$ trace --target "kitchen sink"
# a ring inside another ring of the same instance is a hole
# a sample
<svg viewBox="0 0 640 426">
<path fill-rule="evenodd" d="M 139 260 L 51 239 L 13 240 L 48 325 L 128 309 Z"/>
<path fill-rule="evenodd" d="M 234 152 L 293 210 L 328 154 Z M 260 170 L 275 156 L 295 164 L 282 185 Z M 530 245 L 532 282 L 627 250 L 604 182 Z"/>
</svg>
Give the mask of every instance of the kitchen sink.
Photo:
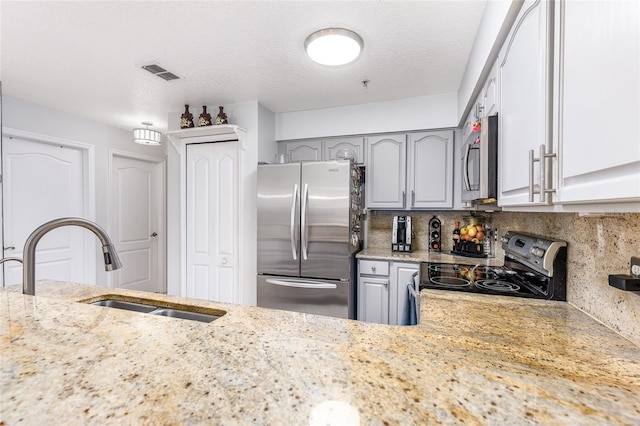
<svg viewBox="0 0 640 426">
<path fill-rule="evenodd" d="M 83 301 L 83 302 L 98 306 L 113 308 L 155 315 L 209 323 L 217 319 L 226 314 L 227 312 L 209 308 L 193 307 L 186 305 L 180 305 L 180 307 L 173 307 L 159 306 L 157 301 L 149 300 L 145 300 L 142 302 L 136 302 L 125 300 L 121 300 L 110 295 L 109 297 L 97 300 L 93 299 Z"/>
<path fill-rule="evenodd" d="M 155 306 L 123 301 L 111 299 L 107 299 L 93 302 L 89 303 L 93 305 L 115 308 L 132 311 L 138 312 L 149 313 L 158 308 Z"/>
<path fill-rule="evenodd" d="M 191 320 L 203 322 L 211 322 L 219 318 L 220 316 L 213 315 L 187 311 L 168 308 L 160 308 L 150 312 L 150 314 L 155 315 L 171 317 Z"/>
</svg>

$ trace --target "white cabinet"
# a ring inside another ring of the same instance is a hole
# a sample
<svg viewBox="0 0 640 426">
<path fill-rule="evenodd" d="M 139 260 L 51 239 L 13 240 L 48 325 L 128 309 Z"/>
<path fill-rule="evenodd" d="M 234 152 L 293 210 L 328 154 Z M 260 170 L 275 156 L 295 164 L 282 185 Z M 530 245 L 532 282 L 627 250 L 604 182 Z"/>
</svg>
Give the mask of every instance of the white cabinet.
<svg viewBox="0 0 640 426">
<path fill-rule="evenodd" d="M 238 284 L 238 255 L 239 215 L 238 208 L 239 166 L 238 162 L 240 146 L 240 142 L 228 142 L 224 143 L 209 143 L 191 144 L 187 146 L 186 155 L 187 166 L 186 207 L 187 212 L 186 221 L 186 289 L 185 296 L 222 302 L 238 303 L 240 299 Z"/>
<path fill-rule="evenodd" d="M 419 271 L 420 265 L 416 263 L 398 262 L 391 262 L 390 273 L 390 287 L 391 289 L 389 305 L 389 324 L 402 325 L 405 303 L 407 303 L 407 284 L 414 281 L 412 275 Z"/>
<path fill-rule="evenodd" d="M 552 85 L 550 69 L 552 52 L 549 45 L 551 40 L 551 29 L 548 16 L 553 3 L 538 0 L 525 2 L 500 52 L 498 61 L 499 103 L 500 107 L 499 132 L 500 137 L 498 204 L 502 206 L 548 204 L 550 198 L 545 189 L 549 181 L 549 158 L 544 157 L 551 151 L 551 95 Z M 535 193 L 535 197 L 529 194 Z"/>
<path fill-rule="evenodd" d="M 411 209 L 430 208 L 443 208 L 448 209 L 453 207 L 453 191 L 454 161 L 453 157 L 454 131 L 434 131 L 430 132 L 414 133 L 409 134 L 408 174 L 407 174 L 409 198 L 406 207 Z"/>
<path fill-rule="evenodd" d="M 407 294 L 406 284 L 412 279 L 412 275 L 419 270 L 419 263 L 392 262 L 373 260 L 362 260 L 358 260 L 358 306 L 357 319 L 363 321 L 394 325 L 401 325 Z"/>
<path fill-rule="evenodd" d="M 554 3 L 527 1 L 524 5 L 498 57 L 500 165 L 498 204 L 507 210 L 528 210 L 532 206 L 537 210 L 572 211 L 637 211 L 640 201 L 640 131 L 638 123 L 640 115 L 640 8 L 639 2 L 559 1 Z"/>
<path fill-rule="evenodd" d="M 322 140 L 308 140 L 306 141 L 294 141 L 278 142 L 278 151 L 287 155 L 290 162 L 317 161 L 322 161 Z"/>
<path fill-rule="evenodd" d="M 497 65 L 497 60 L 493 66 L 481 92 L 481 117 L 494 115 L 499 112 L 498 95 Z"/>
<path fill-rule="evenodd" d="M 555 141 L 559 158 L 558 177 L 554 203 L 604 202 L 621 201 L 640 201 L 640 42 L 640 7 L 638 2 L 565 1 L 557 3 L 555 18 L 557 39 L 556 46 L 556 122 Z"/>
<path fill-rule="evenodd" d="M 358 164 L 364 164 L 364 137 L 348 137 L 344 138 L 335 138 L 323 140 L 324 147 L 323 154 L 323 160 L 335 160 L 337 152 L 342 149 L 347 149 L 351 151 L 355 154 L 355 162 Z"/>
<path fill-rule="evenodd" d="M 366 163 L 367 167 L 366 178 L 366 194 L 365 198 L 367 208 L 376 209 L 404 209 L 406 205 L 406 146 L 407 135 L 403 133 L 368 137 L 366 144 Z"/>
</svg>

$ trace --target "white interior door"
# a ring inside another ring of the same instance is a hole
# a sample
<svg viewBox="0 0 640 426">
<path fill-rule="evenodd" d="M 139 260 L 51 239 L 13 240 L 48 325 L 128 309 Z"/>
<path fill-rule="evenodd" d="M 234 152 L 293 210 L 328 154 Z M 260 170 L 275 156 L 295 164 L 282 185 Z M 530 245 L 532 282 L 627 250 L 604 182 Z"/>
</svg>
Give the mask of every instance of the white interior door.
<svg viewBox="0 0 640 426">
<path fill-rule="evenodd" d="M 220 142 L 187 145 L 186 226 L 186 296 L 217 301 L 239 303 L 241 295 L 239 289 L 237 260 L 238 252 L 238 218 L 239 142 Z"/>
<path fill-rule="evenodd" d="M 67 216 L 86 217 L 85 199 L 87 195 L 84 176 L 85 157 L 82 149 L 39 140 L 14 136 L 3 136 L 3 220 L 4 234 L 3 257 L 23 257 L 24 243 L 33 230 L 49 220 Z M 55 229 L 44 236 L 37 245 L 36 266 L 36 279 L 49 279 L 89 283 L 95 283 L 95 256 L 84 235 L 85 230 L 73 225 Z M 22 283 L 22 267 L 18 262 L 4 263 L 4 285 Z"/>
<path fill-rule="evenodd" d="M 111 235 L 124 268 L 113 272 L 113 286 L 144 291 L 166 293 L 165 257 L 165 238 L 164 199 L 163 193 L 164 183 L 164 163 L 114 154 L 111 158 Z"/>
</svg>

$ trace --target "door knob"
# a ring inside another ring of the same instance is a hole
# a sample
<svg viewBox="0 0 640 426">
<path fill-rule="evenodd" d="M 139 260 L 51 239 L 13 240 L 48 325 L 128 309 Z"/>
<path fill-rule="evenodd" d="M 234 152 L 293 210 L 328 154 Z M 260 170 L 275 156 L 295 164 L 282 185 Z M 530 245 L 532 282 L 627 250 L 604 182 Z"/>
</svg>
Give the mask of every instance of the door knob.
<svg viewBox="0 0 640 426">
<path fill-rule="evenodd" d="M 151 237 L 156 237 L 158 234 L 155 232 L 154 231 L 151 235 Z"/>
</svg>

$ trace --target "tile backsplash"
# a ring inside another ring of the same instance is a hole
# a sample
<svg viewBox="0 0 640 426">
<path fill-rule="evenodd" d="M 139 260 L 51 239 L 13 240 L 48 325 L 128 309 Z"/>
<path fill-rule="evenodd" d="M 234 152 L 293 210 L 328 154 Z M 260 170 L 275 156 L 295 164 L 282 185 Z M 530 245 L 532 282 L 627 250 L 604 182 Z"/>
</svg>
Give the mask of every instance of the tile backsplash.
<svg viewBox="0 0 640 426">
<path fill-rule="evenodd" d="M 621 291 L 608 285 L 608 274 L 629 274 L 631 256 L 640 256 L 640 213 L 613 213 L 600 216 L 581 216 L 576 213 L 548 213 L 495 212 L 482 214 L 498 233 L 498 239 L 509 230 L 516 230 L 567 241 L 568 245 L 567 286 L 567 298 L 569 302 L 640 346 L 640 294 Z M 457 220 L 463 223 L 469 212 L 461 211 L 412 212 L 370 211 L 367 218 L 367 246 L 371 248 L 390 248 L 393 215 L 411 215 L 415 233 L 415 250 L 428 250 L 428 222 L 435 215 L 442 221 L 442 252 L 449 252 L 452 247 L 451 235 Z M 505 255 L 497 242 L 495 257 L 501 258 Z"/>
</svg>

